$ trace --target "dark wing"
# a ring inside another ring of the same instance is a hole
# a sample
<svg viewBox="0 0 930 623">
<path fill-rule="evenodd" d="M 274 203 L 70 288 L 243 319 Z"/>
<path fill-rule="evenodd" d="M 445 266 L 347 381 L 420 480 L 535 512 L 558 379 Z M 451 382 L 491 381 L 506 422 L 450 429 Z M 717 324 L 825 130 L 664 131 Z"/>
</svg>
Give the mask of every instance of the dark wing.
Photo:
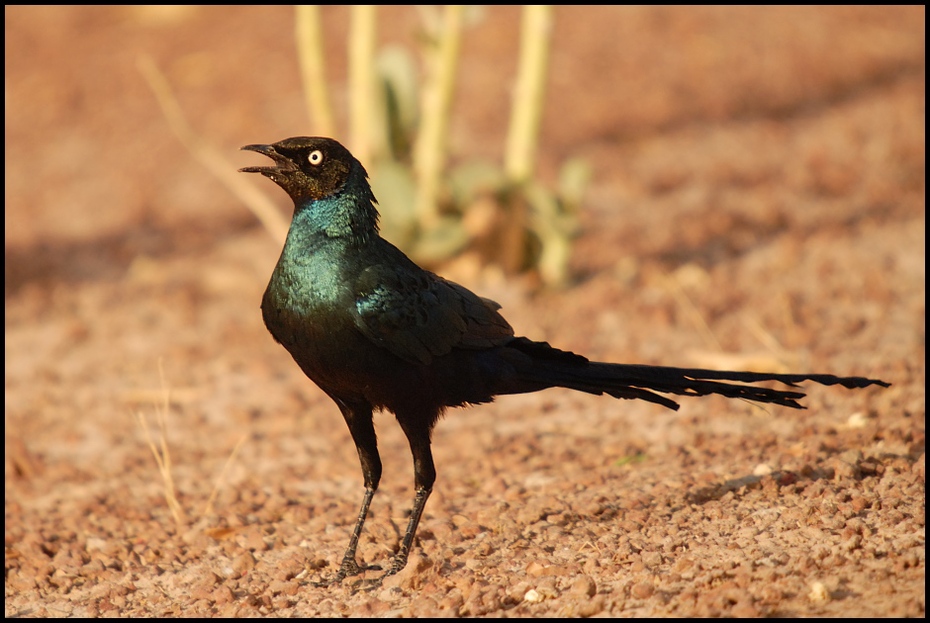
<svg viewBox="0 0 930 623">
<path fill-rule="evenodd" d="M 465 288 L 419 268 L 376 265 L 367 268 L 360 274 L 355 286 L 355 323 L 359 330 L 372 341 L 405 360 L 414 363 L 429 364 L 434 357 L 447 354 L 454 348 L 478 349 L 489 348 L 509 342 L 513 336 L 513 329 L 497 311 L 501 307 L 493 301 L 479 297 Z"/>
</svg>

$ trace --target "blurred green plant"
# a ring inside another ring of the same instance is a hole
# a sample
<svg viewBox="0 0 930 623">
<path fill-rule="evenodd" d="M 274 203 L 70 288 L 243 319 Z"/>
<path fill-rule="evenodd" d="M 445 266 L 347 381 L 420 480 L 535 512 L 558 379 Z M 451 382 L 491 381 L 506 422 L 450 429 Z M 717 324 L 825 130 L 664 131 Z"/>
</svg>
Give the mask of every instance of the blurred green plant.
<svg viewBox="0 0 930 623">
<path fill-rule="evenodd" d="M 352 6 L 349 40 L 349 148 L 369 171 L 373 189 L 380 202 L 384 235 L 421 263 L 432 267 L 470 247 L 511 273 L 536 270 L 546 285 L 557 286 L 567 281 L 571 242 L 577 231 L 577 213 L 590 178 L 590 167 L 580 159 L 568 159 L 561 168 L 554 191 L 535 179 L 535 156 L 542 113 L 553 17 L 551 6 L 523 6 L 522 32 L 511 116 L 502 167 L 486 162 L 465 162 L 447 170 L 447 135 L 463 26 L 480 8 L 456 6 L 418 8 L 422 21 L 421 54 L 426 73 L 421 81 L 414 58 L 406 49 L 394 46 L 376 53 L 377 15 L 375 6 Z M 276 240 L 283 241 L 289 223 L 252 181 L 239 176 L 224 154 L 200 137 L 187 122 L 166 78 L 148 56 L 138 58 L 138 67 L 152 89 L 173 132 L 192 154 L 246 204 Z M 297 6 L 295 20 L 298 55 L 308 112 L 316 135 L 337 135 L 324 66 L 322 27 L 318 6 Z"/>
<path fill-rule="evenodd" d="M 463 28 L 471 9 L 463 6 L 419 7 L 422 25 L 420 52 L 425 73 L 421 81 L 415 61 L 407 50 L 390 46 L 376 54 L 376 7 L 352 6 L 349 39 L 349 148 L 369 169 L 373 189 L 381 204 L 383 234 L 421 263 L 431 267 L 472 246 L 511 273 L 536 270 L 546 285 L 561 285 L 567 280 L 571 241 L 577 232 L 577 213 L 590 177 L 590 169 L 582 160 L 570 159 L 562 165 L 556 190 L 550 190 L 534 178 L 536 149 L 543 106 L 553 18 L 551 6 L 525 6 L 523 10 L 518 68 L 503 167 L 483 162 L 466 162 L 447 170 L 449 121 Z M 296 11 L 296 32 L 307 105 L 316 133 L 333 136 L 334 124 L 323 63 L 323 42 L 319 8 L 301 5 Z"/>
</svg>

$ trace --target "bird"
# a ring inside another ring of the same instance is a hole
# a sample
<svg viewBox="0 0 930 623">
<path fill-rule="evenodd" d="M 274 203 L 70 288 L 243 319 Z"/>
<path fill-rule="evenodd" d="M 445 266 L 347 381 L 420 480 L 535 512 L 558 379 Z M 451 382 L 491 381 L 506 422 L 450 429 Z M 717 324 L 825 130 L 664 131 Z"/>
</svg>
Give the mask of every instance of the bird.
<svg viewBox="0 0 930 623">
<path fill-rule="evenodd" d="M 498 395 L 527 393 L 557 387 L 621 399 L 640 399 L 678 410 L 679 404 L 664 394 L 691 396 L 716 395 L 801 409 L 800 381 L 854 388 L 891 385 L 881 380 L 825 374 L 782 374 L 596 362 L 581 355 L 516 335 L 497 303 L 422 268 L 379 234 L 377 203 L 364 167 L 339 141 L 323 137 L 291 137 L 272 144 L 250 144 L 241 148 L 271 158 L 271 166 L 247 166 L 239 171 L 260 174 L 281 187 L 295 204 L 288 235 L 260 305 L 266 329 L 290 354 L 305 375 L 338 405 L 357 450 L 364 482 L 362 505 L 339 568 L 327 585 L 370 570 L 386 571 L 377 582 L 404 569 L 436 475 L 431 448 L 431 433 L 440 416 L 449 408 L 489 403 Z M 392 411 L 408 441 L 413 460 L 415 495 L 406 531 L 388 568 L 359 565 L 355 555 L 368 512 L 383 473 L 372 417 L 376 409 Z M 778 381 L 791 389 L 775 389 L 750 383 Z"/>
</svg>

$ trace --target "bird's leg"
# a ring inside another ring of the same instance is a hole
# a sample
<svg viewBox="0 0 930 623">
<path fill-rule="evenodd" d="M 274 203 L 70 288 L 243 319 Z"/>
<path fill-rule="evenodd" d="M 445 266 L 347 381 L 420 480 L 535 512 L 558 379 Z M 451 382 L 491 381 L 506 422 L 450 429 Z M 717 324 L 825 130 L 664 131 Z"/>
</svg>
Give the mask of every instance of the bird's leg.
<svg viewBox="0 0 930 623">
<path fill-rule="evenodd" d="M 356 552 L 362 529 L 368 513 L 371 502 L 380 482 L 382 467 L 377 447 L 377 442 L 373 424 L 371 405 L 363 403 L 350 403 L 333 397 L 343 414 L 356 446 L 362 468 L 365 487 L 365 493 L 357 520 L 339 570 L 332 580 L 319 583 L 323 586 L 340 582 L 347 577 L 357 575 L 366 570 L 381 570 L 380 566 L 360 566 L 356 559 Z"/>
<path fill-rule="evenodd" d="M 331 583 L 337 583 L 341 581 L 345 578 L 360 574 L 366 570 L 373 569 L 377 570 L 381 568 L 377 566 L 360 566 L 356 559 L 356 552 L 358 543 L 369 508 L 372 499 L 376 489 L 366 486 L 365 493 L 359 515 L 345 553 L 339 570 Z"/>
<path fill-rule="evenodd" d="M 417 488 L 415 498 L 408 526 L 398 551 L 385 577 L 395 574 L 404 568 L 407 563 L 410 549 L 420 520 L 428 498 L 432 489 Z"/>
<path fill-rule="evenodd" d="M 421 517 L 435 480 L 436 474 L 430 446 L 430 427 L 405 425 L 405 420 L 398 418 L 410 444 L 414 460 L 415 482 L 416 492 L 409 522 L 399 549 L 390 567 L 383 577 L 394 575 L 406 566 L 409 554 Z"/>
</svg>

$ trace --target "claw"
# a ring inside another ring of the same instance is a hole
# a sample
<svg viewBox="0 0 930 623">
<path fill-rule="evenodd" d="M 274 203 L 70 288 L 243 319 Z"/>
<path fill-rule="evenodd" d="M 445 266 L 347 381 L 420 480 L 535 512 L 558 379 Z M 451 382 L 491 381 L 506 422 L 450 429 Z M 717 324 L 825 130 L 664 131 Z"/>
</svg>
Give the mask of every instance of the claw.
<svg viewBox="0 0 930 623">
<path fill-rule="evenodd" d="M 336 576 L 336 580 L 339 581 L 348 577 L 359 575 L 368 570 L 375 570 L 379 571 L 383 568 L 378 565 L 365 565 L 361 567 L 354 558 L 344 558 L 341 566 Z"/>
<path fill-rule="evenodd" d="M 383 568 L 378 565 L 359 565 L 354 558 L 344 558 L 339 570 L 331 579 L 323 579 L 319 582 L 310 583 L 316 587 L 328 587 L 340 583 L 348 577 L 359 575 L 367 571 L 379 571 Z"/>
</svg>

